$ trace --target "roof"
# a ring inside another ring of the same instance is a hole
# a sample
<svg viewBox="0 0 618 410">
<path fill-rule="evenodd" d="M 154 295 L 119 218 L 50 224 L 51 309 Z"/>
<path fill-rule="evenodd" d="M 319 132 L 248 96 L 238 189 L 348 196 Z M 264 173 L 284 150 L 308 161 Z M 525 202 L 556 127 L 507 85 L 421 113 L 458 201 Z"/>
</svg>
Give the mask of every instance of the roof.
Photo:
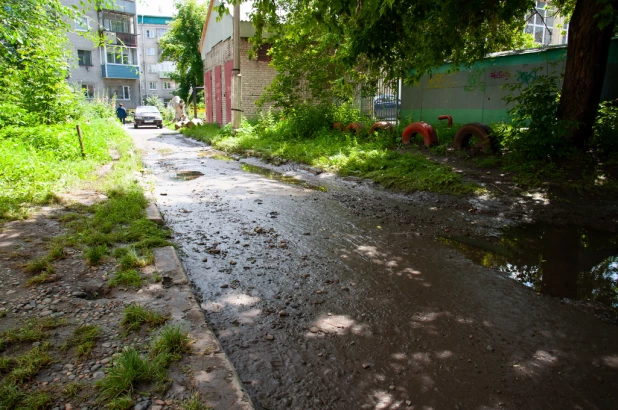
<svg viewBox="0 0 618 410">
<path fill-rule="evenodd" d="M 163 25 L 167 25 L 172 21 L 173 17 L 158 16 L 144 15 L 139 15 L 137 16 L 138 20 L 138 24 L 148 24 Z"/>
<path fill-rule="evenodd" d="M 218 0 L 214 0 L 209 3 L 208 11 L 202 31 L 199 47 L 200 52 L 204 51 L 208 52 L 213 45 L 232 36 L 233 16 L 234 7 L 228 4 L 227 8 L 230 14 L 222 15 L 220 21 L 217 21 L 218 13 L 214 8 L 222 3 Z M 255 30 L 251 21 L 250 17 L 253 7 L 253 0 L 249 0 L 240 4 L 240 37 L 246 38 L 255 35 Z M 218 31 L 210 31 L 210 36 L 215 36 L 206 40 L 206 36 L 209 31 L 209 27 L 212 30 L 216 27 Z"/>
</svg>

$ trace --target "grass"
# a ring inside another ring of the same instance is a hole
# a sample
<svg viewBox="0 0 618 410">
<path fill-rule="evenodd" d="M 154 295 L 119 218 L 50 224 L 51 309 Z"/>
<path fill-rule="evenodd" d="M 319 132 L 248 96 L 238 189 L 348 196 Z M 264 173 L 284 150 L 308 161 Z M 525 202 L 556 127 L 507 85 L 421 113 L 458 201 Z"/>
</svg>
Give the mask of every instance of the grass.
<svg viewBox="0 0 618 410">
<path fill-rule="evenodd" d="M 181 327 L 179 326 L 168 325 L 163 328 L 158 336 L 154 341 L 152 345 L 151 354 L 154 357 L 164 355 L 168 355 L 170 360 L 180 360 L 182 353 L 186 353 L 190 351 L 191 340 L 189 338 L 187 332 L 183 331 Z"/>
<path fill-rule="evenodd" d="M 65 343 L 64 348 L 68 349 L 72 347 L 76 347 L 76 352 L 79 358 L 90 357 L 91 352 L 100 336 L 101 329 L 97 326 L 93 325 L 82 325 L 75 329 L 72 335 Z"/>
<path fill-rule="evenodd" d="M 28 273 L 34 274 L 45 273 L 43 272 L 50 273 L 54 273 L 54 269 L 50 262 L 49 257 L 40 257 L 30 261 L 24 266 L 24 270 Z"/>
<path fill-rule="evenodd" d="M 12 344 L 26 342 L 34 342 L 43 340 L 47 335 L 46 330 L 50 330 L 67 324 L 66 319 L 57 319 L 53 318 L 37 319 L 32 319 L 26 320 L 26 323 L 21 328 L 8 329 L 0 334 L 0 351 Z"/>
<path fill-rule="evenodd" d="M 115 273 L 113 278 L 108 281 L 108 286 L 113 287 L 122 286 L 138 288 L 142 285 L 143 279 L 139 272 L 130 268 L 129 270 L 122 270 Z"/>
<path fill-rule="evenodd" d="M 211 410 L 212 408 L 206 405 L 205 405 L 198 392 L 194 392 L 189 398 L 184 400 L 181 404 L 183 410 Z"/>
<path fill-rule="evenodd" d="M 0 409 L 42 410 L 49 408 L 52 402 L 52 397 L 46 392 L 41 391 L 27 392 L 22 390 L 14 383 L 5 381 L 0 383 Z"/>
<path fill-rule="evenodd" d="M 109 252 L 107 245 L 100 245 L 87 248 L 84 254 L 89 265 L 94 266 L 98 265 L 102 262 L 104 258 Z"/>
<path fill-rule="evenodd" d="M 30 278 L 26 281 L 26 286 L 30 287 L 31 286 L 35 286 L 41 284 L 50 282 L 55 281 L 47 271 L 40 274 L 34 276 Z"/>
<path fill-rule="evenodd" d="M 11 383 L 20 384 L 30 380 L 44 367 L 54 361 L 48 351 L 50 347 L 50 343 L 46 343 L 35 347 L 24 354 L 15 358 L 9 358 L 7 362 L 5 362 L 5 373 L 8 369 L 8 373 L 5 380 Z"/>
<path fill-rule="evenodd" d="M 123 311 L 123 318 L 120 324 L 128 331 L 138 330 L 144 323 L 150 328 L 155 328 L 165 323 L 169 319 L 166 316 L 148 309 L 136 303 L 130 303 Z"/>
</svg>

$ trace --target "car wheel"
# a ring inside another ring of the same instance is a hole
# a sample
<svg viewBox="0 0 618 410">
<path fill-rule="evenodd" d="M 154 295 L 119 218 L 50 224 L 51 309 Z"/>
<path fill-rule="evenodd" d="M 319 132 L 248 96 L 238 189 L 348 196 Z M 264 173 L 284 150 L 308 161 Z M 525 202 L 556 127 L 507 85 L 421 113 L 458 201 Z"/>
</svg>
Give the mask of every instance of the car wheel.
<svg viewBox="0 0 618 410">
<path fill-rule="evenodd" d="M 137 129 L 138 127 L 137 123 L 134 123 L 134 128 Z"/>
</svg>

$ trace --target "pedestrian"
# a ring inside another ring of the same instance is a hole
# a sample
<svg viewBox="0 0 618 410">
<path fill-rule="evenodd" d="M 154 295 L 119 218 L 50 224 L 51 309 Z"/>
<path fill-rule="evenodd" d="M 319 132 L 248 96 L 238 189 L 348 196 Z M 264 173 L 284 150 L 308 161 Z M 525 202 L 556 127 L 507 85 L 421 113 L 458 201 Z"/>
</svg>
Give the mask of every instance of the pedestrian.
<svg viewBox="0 0 618 410">
<path fill-rule="evenodd" d="M 125 124 L 125 120 L 127 116 L 127 112 L 122 103 L 120 103 L 118 109 L 117 107 L 116 113 L 117 117 L 118 117 L 122 124 Z"/>
</svg>

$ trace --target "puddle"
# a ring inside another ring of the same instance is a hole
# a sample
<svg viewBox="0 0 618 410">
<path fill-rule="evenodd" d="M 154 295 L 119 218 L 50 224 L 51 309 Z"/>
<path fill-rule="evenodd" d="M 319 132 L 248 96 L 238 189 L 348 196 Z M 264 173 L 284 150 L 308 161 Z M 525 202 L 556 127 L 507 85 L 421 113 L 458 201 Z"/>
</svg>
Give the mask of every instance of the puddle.
<svg viewBox="0 0 618 410">
<path fill-rule="evenodd" d="M 202 172 L 196 171 L 177 171 L 179 172 L 175 172 L 166 174 L 167 177 L 172 180 L 177 181 L 187 181 L 196 179 L 204 175 Z"/>
<path fill-rule="evenodd" d="M 267 178 L 279 181 L 287 184 L 299 186 L 305 188 L 325 192 L 329 189 L 323 186 L 310 184 L 305 181 L 294 178 L 295 177 L 286 176 L 278 172 L 266 168 L 243 163 L 240 166 L 243 171 L 261 175 Z"/>
<path fill-rule="evenodd" d="M 496 269 L 521 283 L 542 293 L 560 297 L 596 302 L 618 314 L 618 235 L 575 226 L 562 227 L 547 225 L 529 225 L 504 230 L 501 238 L 483 238 L 459 237 L 441 240 L 462 252 L 476 264 Z"/>
</svg>

